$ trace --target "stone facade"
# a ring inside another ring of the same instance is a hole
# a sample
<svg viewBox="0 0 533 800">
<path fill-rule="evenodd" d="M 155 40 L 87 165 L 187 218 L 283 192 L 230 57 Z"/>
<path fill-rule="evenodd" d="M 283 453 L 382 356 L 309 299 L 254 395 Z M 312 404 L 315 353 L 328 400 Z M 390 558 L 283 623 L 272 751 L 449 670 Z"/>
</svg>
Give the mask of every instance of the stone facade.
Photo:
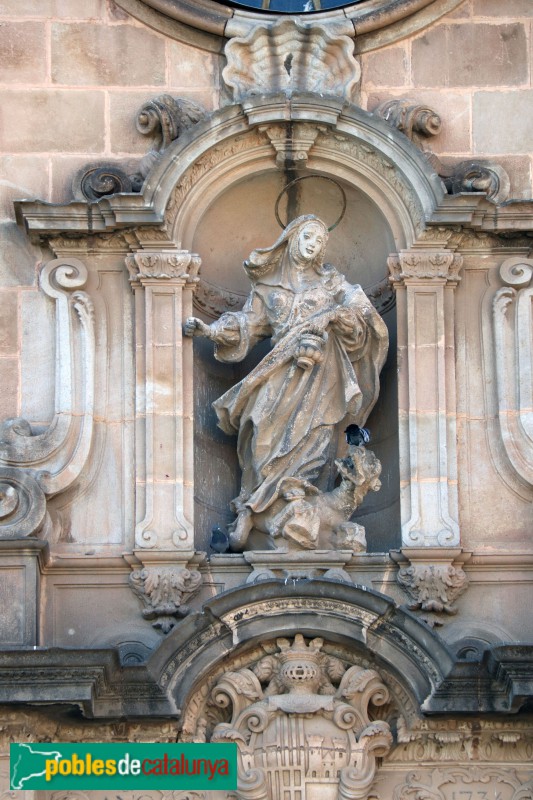
<svg viewBox="0 0 533 800">
<path fill-rule="evenodd" d="M 239 800 L 411 798 L 525 800 L 533 795 L 532 546 L 533 461 L 531 317 L 533 14 L 530 0 L 411 0 L 366 4 L 342 12 L 277 19 L 204 1 L 192 10 L 181 0 L 164 13 L 152 0 L 3 1 L 0 16 L 1 167 L 0 334 L 0 553 L 2 609 L 0 631 L 1 790 L 8 791 L 8 741 L 239 741 Z M 212 402 L 252 371 L 258 360 L 217 365 L 210 342 L 187 337 L 181 326 L 194 314 L 213 328 L 223 313 L 240 314 L 251 286 L 240 264 L 254 248 L 266 248 L 298 214 L 316 214 L 331 229 L 327 256 L 351 284 L 360 284 L 388 328 L 391 345 L 380 379 L 379 398 L 368 420 L 375 457 L 359 442 L 332 448 L 328 463 L 347 481 L 347 459 L 370 471 L 343 540 L 309 548 L 225 547 L 240 479 L 235 441 L 216 429 Z"/>
</svg>

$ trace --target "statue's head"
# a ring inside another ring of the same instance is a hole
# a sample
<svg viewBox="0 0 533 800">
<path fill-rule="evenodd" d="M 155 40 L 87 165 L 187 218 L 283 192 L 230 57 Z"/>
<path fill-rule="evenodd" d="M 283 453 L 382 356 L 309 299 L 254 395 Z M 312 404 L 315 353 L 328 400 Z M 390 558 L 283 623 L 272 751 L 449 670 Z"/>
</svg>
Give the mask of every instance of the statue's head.
<svg viewBox="0 0 533 800">
<path fill-rule="evenodd" d="M 298 262 L 302 264 L 313 262 L 317 260 L 322 263 L 326 245 L 328 238 L 328 232 L 326 227 L 322 221 L 317 218 L 302 222 L 295 230 L 291 244 L 291 252 Z"/>
<path fill-rule="evenodd" d="M 276 242 L 270 247 L 257 249 L 252 252 L 248 260 L 244 262 L 244 268 L 253 282 L 261 278 L 265 283 L 264 276 L 275 274 L 282 262 L 285 254 L 289 251 L 291 264 L 303 267 L 308 266 L 315 268 L 319 272 L 322 267 L 329 233 L 326 225 L 317 217 L 313 215 L 305 215 L 292 220 L 286 227 Z M 290 264 L 286 264 L 282 269 L 290 268 Z"/>
</svg>

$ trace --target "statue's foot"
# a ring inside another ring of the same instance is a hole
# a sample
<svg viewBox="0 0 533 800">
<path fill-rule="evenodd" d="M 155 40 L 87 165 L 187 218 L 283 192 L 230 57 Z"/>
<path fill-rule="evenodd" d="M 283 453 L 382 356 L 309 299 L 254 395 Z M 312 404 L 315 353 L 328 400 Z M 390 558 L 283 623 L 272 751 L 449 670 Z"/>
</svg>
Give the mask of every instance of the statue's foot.
<svg viewBox="0 0 533 800">
<path fill-rule="evenodd" d="M 246 508 L 238 514 L 237 520 L 229 530 L 229 549 L 233 552 L 239 552 L 243 550 L 253 527 L 252 512 Z"/>
</svg>

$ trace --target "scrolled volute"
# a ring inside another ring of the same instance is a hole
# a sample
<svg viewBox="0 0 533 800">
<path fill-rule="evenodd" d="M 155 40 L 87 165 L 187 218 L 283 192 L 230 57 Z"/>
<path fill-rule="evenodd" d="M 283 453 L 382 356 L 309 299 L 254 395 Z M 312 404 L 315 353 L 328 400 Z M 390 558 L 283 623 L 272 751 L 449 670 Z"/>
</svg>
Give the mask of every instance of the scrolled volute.
<svg viewBox="0 0 533 800">
<path fill-rule="evenodd" d="M 175 98 L 170 95 L 164 94 L 152 99 L 143 105 L 137 114 L 136 125 L 137 130 L 144 135 L 155 137 L 157 149 L 162 152 L 186 129 L 197 123 L 206 114 L 205 109 L 192 101 L 181 98 Z"/>
<path fill-rule="evenodd" d="M 248 669 L 243 669 L 238 672 L 229 672 L 224 675 L 214 688 L 211 695 L 213 703 L 220 708 L 227 708 L 231 706 L 232 710 L 232 719 L 235 720 L 245 709 L 252 702 L 259 700 L 264 696 L 259 681 L 252 671 Z"/>
<path fill-rule="evenodd" d="M 368 721 L 368 707 L 370 703 L 376 706 L 381 706 L 388 702 L 390 698 L 389 692 L 376 671 L 371 669 L 364 669 L 358 666 L 353 666 L 345 673 L 340 684 L 337 695 L 347 700 L 353 707 L 357 708 L 362 719 Z"/>
<path fill-rule="evenodd" d="M 0 540 L 25 538 L 40 533 L 46 518 L 46 501 L 44 493 L 34 475 L 29 472 L 14 468 L 0 468 Z"/>
<path fill-rule="evenodd" d="M 395 99 L 383 102 L 375 109 L 373 113 L 395 127 L 411 140 L 417 143 L 420 136 L 428 138 L 441 132 L 442 120 L 438 113 L 427 106 L 421 105 L 410 99 Z"/>
<path fill-rule="evenodd" d="M 443 175 L 445 184 L 450 194 L 471 193 L 486 193 L 488 198 L 496 203 L 501 203 L 509 197 L 510 185 L 509 176 L 501 166 L 492 162 L 464 161 L 454 166 L 451 175 L 447 176 Z"/>
</svg>

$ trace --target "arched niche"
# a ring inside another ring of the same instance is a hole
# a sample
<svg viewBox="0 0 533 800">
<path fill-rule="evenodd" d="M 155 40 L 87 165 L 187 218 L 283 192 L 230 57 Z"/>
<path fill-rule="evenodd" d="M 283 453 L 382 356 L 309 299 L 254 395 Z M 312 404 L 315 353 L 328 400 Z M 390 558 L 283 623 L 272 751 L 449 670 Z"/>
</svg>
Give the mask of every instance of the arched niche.
<svg viewBox="0 0 533 800">
<path fill-rule="evenodd" d="M 292 122 L 288 125 L 286 104 L 273 101 L 267 106 L 234 107 L 224 110 L 175 145 L 151 175 L 144 193 L 164 209 L 170 236 L 182 248 L 199 253 L 202 259 L 201 281 L 195 296 L 196 312 L 209 322 L 227 310 L 241 308 L 250 287 L 241 263 L 254 247 L 266 247 L 278 237 L 280 229 L 273 212 L 281 190 L 296 177 L 316 176 L 316 180 L 301 181 L 298 198 L 292 197 L 291 218 L 301 213 L 316 213 L 332 226 L 342 209 L 339 186 L 346 192 L 346 215 L 330 237 L 327 256 L 352 282 L 361 284 L 374 298 L 390 330 L 389 358 L 383 371 L 381 397 L 368 423 L 373 433 L 372 447 L 382 462 L 382 491 L 368 498 L 356 515 L 366 527 L 369 551 L 385 551 L 400 545 L 399 464 L 396 363 L 396 321 L 393 295 L 388 283 L 387 256 L 411 243 L 444 193 L 438 180 L 412 144 L 368 113 L 333 101 L 306 98 L 305 102 L 291 101 Z M 195 435 L 195 546 L 206 548 L 213 525 L 230 523 L 229 501 L 238 494 L 240 478 L 234 441 L 218 431 L 211 403 L 245 375 L 266 350 L 262 344 L 242 364 L 225 365 L 215 362 L 211 343 L 195 339 Z M 281 217 L 287 219 L 287 207 L 280 203 Z M 294 167 L 304 162 L 304 170 Z"/>
</svg>

